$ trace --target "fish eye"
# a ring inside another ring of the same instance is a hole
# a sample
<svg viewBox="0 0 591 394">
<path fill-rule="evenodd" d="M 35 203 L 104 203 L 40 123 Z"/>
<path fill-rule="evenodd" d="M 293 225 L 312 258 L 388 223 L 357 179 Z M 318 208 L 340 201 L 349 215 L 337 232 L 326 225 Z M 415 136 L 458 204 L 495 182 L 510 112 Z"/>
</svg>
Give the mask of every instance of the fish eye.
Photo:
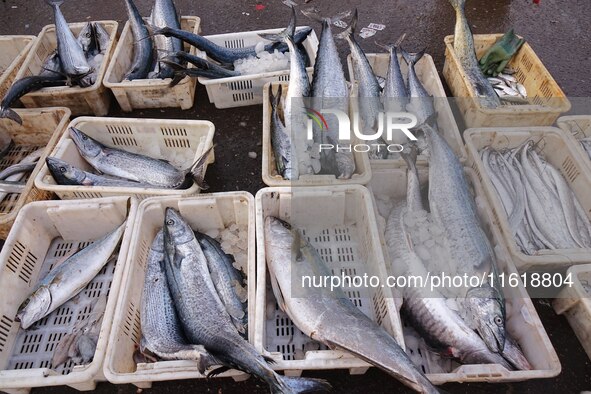
<svg viewBox="0 0 591 394">
<path fill-rule="evenodd" d="M 86 135 L 82 135 L 82 139 L 85 140 L 89 139 L 88 138 Z"/>
<path fill-rule="evenodd" d="M 66 168 L 62 166 L 61 168 L 60 166 L 60 172 L 65 173 L 66 172 Z"/>
<path fill-rule="evenodd" d="M 166 222 L 167 225 L 174 225 L 175 223 L 176 222 L 172 219 L 168 219 Z"/>
<path fill-rule="evenodd" d="M 501 326 L 503 323 L 503 319 L 499 316 L 495 316 L 494 320 L 495 324 L 498 324 L 496 325 Z"/>
</svg>

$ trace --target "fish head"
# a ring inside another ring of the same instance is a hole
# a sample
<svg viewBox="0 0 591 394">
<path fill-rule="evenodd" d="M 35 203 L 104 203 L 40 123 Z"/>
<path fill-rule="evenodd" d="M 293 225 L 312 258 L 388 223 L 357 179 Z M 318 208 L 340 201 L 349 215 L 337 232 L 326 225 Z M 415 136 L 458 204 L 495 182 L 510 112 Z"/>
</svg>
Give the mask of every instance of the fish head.
<svg viewBox="0 0 591 394">
<path fill-rule="evenodd" d="M 276 217 L 268 216 L 265 220 L 265 242 L 266 244 L 281 248 L 286 248 L 288 249 L 293 247 L 294 236 L 292 232 L 292 226 L 288 223 Z"/>
<path fill-rule="evenodd" d="M 61 185 L 81 185 L 85 178 L 84 172 L 74 167 L 66 162 L 54 157 L 46 157 L 46 163 L 51 174 L 57 183 Z"/>
<path fill-rule="evenodd" d="M 82 48 L 85 53 L 92 49 L 95 43 L 95 36 L 94 27 L 92 23 L 88 22 L 86 24 L 80 32 L 78 37 L 78 41 Z"/>
<path fill-rule="evenodd" d="M 50 290 L 45 286 L 41 286 L 22 303 L 19 308 L 14 321 L 20 322 L 23 329 L 27 329 L 37 321 L 46 316 L 49 311 L 52 299 Z"/>
<path fill-rule="evenodd" d="M 466 295 L 473 307 L 471 309 L 476 312 L 472 319 L 476 324 L 476 330 L 491 352 L 502 353 L 505 346 L 506 336 L 504 302 L 497 294 L 496 290 L 488 285 L 483 287 L 473 288 L 468 291 Z"/>
<path fill-rule="evenodd" d="M 176 209 L 168 207 L 165 212 L 165 217 L 163 231 L 163 235 L 165 246 L 167 246 L 166 244 L 180 245 L 192 241 L 195 237 L 193 230 L 191 228 Z"/>
<path fill-rule="evenodd" d="M 83 157 L 97 157 L 102 150 L 101 144 L 78 129 L 70 126 L 70 136 L 74 142 Z"/>
</svg>

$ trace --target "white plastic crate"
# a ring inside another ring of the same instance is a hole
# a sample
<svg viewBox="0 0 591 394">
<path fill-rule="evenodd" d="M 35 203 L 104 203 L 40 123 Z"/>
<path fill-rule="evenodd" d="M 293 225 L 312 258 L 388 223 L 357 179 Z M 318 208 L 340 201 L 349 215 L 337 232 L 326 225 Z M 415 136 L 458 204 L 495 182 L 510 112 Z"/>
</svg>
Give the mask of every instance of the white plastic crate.
<svg viewBox="0 0 591 394">
<path fill-rule="evenodd" d="M 338 179 L 333 175 L 302 175 L 296 180 L 285 180 L 277 171 L 271 139 L 271 115 L 272 111 L 269 96 L 269 83 L 263 89 L 263 138 L 262 161 L 262 175 L 263 181 L 266 185 L 274 187 L 287 186 L 320 186 L 325 185 L 329 186 L 355 184 L 365 184 L 369 182 L 371 178 L 371 173 L 370 162 L 367 153 L 359 152 L 353 152 L 356 168 L 354 174 L 350 179 Z M 277 94 L 278 85 L 282 85 L 282 93 L 284 97 L 287 93 L 288 86 L 288 82 L 272 82 L 271 85 L 275 94 Z M 358 142 L 352 135 L 352 145 Z M 355 84 L 352 88 L 352 93 L 355 94 Z"/>
<path fill-rule="evenodd" d="M 570 267 L 567 272 L 572 275 L 573 285 L 564 287 L 561 292 L 553 302 L 554 309 L 557 314 L 561 314 L 565 316 L 590 359 L 591 359 L 591 264 Z"/>
<path fill-rule="evenodd" d="M 216 79 L 198 77 L 199 84 L 205 85 L 210 102 L 218 109 L 263 104 L 263 87 L 266 83 L 276 81 L 289 81 L 289 69 L 287 70 Z M 204 36 L 209 40 L 218 45 L 228 48 L 241 48 L 255 45 L 262 40 L 259 34 L 271 34 L 280 33 L 284 28 Z M 310 60 L 309 66 L 306 70 L 311 78 L 316 58 L 318 39 L 313 30 L 308 36 L 303 45 Z M 205 53 L 198 50 L 196 54 L 206 57 Z M 296 27 L 297 31 L 305 27 Z"/>
<path fill-rule="evenodd" d="M 264 221 L 267 216 L 274 216 L 287 221 L 293 226 L 302 229 L 304 234 L 318 251 L 331 270 L 337 275 L 343 272 L 349 275 L 374 275 L 384 278 L 387 273 L 382 253 L 370 194 L 365 187 L 358 185 L 343 186 L 263 188 L 256 194 L 257 262 L 257 279 L 255 345 L 257 349 L 277 361 L 271 366 L 277 370 L 283 370 L 285 374 L 298 376 L 305 370 L 348 369 L 351 374 L 364 374 L 371 365 L 347 352 L 338 350 L 328 350 L 325 346 L 318 344 L 318 350 L 305 349 L 306 343 L 315 342 L 298 330 L 286 314 L 278 308 L 272 291 L 266 263 Z M 390 288 L 343 288 L 356 306 L 390 333 L 404 347 L 399 315 Z"/>
<path fill-rule="evenodd" d="M 556 124 L 559 128 L 563 130 L 566 138 L 572 140 L 573 140 L 576 150 L 580 152 L 581 156 L 587 158 L 585 162 L 589 172 L 591 175 L 591 159 L 580 143 L 580 139 L 591 137 L 591 115 L 574 115 L 572 116 L 564 116 L 557 119 Z"/>
<path fill-rule="evenodd" d="M 45 201 L 28 204 L 20 212 L 0 254 L 0 288 L 4 295 L 0 302 L 0 391 L 11 392 L 26 392 L 32 387 L 41 387 L 67 385 L 79 390 L 93 390 L 98 381 L 105 381 L 101 368 L 106 350 L 107 340 L 115 310 L 118 293 L 124 269 L 137 203 L 128 197 L 111 197 L 102 199 L 78 201 Z M 78 296 L 67 302 L 28 330 L 23 331 L 14 319 L 20 304 L 30 294 L 37 282 L 47 274 L 56 262 L 61 262 L 79 247 L 83 247 L 118 227 L 127 217 L 127 221 L 116 261 L 106 265 Z M 85 365 L 74 365 L 71 360 L 56 369 L 51 369 L 50 363 L 55 347 L 71 329 L 74 323 L 88 316 L 92 310 L 89 302 L 104 295 L 108 295 L 107 303 L 93 361 Z"/>
<path fill-rule="evenodd" d="M 542 270 L 564 269 L 574 264 L 582 264 L 590 262 L 591 249 L 587 248 L 560 249 L 552 250 L 546 249 L 540 250 L 534 255 L 525 255 L 518 247 L 510 229 L 508 219 L 501 202 L 491 181 L 484 168 L 478 152 L 486 146 L 496 149 L 504 149 L 517 147 L 529 140 L 540 142 L 536 147 L 538 152 L 544 156 L 547 162 L 559 170 L 574 193 L 587 215 L 591 218 L 591 199 L 588 194 L 591 189 L 591 175 L 585 163 L 588 161 L 576 147 L 572 140 L 565 138 L 563 130 L 551 127 L 518 127 L 514 128 L 495 128 L 467 129 L 464 135 L 469 156 L 468 162 L 475 171 L 480 181 L 491 206 L 494 223 L 499 229 L 504 238 L 516 266 L 520 273 L 531 269 Z"/>
<path fill-rule="evenodd" d="M 50 156 L 59 158 L 80 169 L 92 172 L 92 167 L 82 158 L 69 134 L 69 127 L 76 127 L 98 141 L 108 146 L 168 161 L 177 168 L 187 168 L 212 146 L 214 127 L 212 122 L 199 120 L 187 120 L 91 117 L 79 117 L 70 123 Z M 56 184 L 45 163 L 35 180 L 35 184 L 39 189 L 54 192 L 62 199 L 78 199 L 122 195 L 131 195 L 140 200 L 150 196 L 167 195 L 189 196 L 199 194 L 200 188 L 195 184 L 184 190 L 148 188 L 120 187 L 73 186 Z M 209 164 L 213 162 L 213 154 L 211 154 Z"/>
<path fill-rule="evenodd" d="M 2 35 L 0 38 L 0 97 L 4 97 L 12 84 L 17 74 L 32 46 L 35 36 L 13 35 Z"/>
<path fill-rule="evenodd" d="M 506 329 L 521 346 L 523 353 L 534 369 L 527 371 L 509 371 L 499 364 L 468 364 L 462 365 L 447 359 L 440 358 L 418 341 L 405 337 L 405 345 L 411 359 L 424 370 L 430 380 L 435 384 L 442 384 L 452 382 L 489 382 L 493 383 L 521 381 L 533 379 L 556 377 L 561 371 L 561 364 L 529 296 L 520 279 L 518 287 L 505 287 L 504 291 L 507 311 Z M 494 219 L 483 190 L 474 171 L 466 167 L 467 180 L 471 183 L 476 200 L 479 216 L 486 232 L 495 250 L 499 272 L 516 275 L 517 271 L 502 239 L 493 224 Z M 405 169 L 381 169 L 374 171 L 374 176 L 369 186 L 375 201 L 379 196 L 400 199 L 406 197 L 407 178 Z M 387 265 L 391 265 L 384 236 L 386 220 L 378 213 L 376 208 L 376 217 L 379 224 L 381 241 Z M 418 174 L 423 185 L 428 178 L 428 169 L 421 169 Z M 409 343 L 417 344 L 418 346 L 409 347 Z M 409 334 L 405 325 L 405 336 Z"/>
<path fill-rule="evenodd" d="M 13 143 L 6 155 L 0 159 L 0 170 L 20 162 L 24 157 L 40 148 L 46 147 L 37 165 L 30 174 L 26 175 L 22 180 L 26 183 L 25 188 L 21 194 L 14 193 L 8 194 L 0 201 L 0 238 L 5 240 L 20 209 L 27 203 L 42 200 L 49 200 L 52 196 L 51 192 L 39 190 L 34 184 L 35 177 L 39 172 L 44 162 L 46 157 L 55 146 L 69 120 L 71 112 L 68 108 L 55 108 L 29 109 L 14 109 L 24 121 L 22 125 L 5 118 L 0 118 L 0 130 L 7 133 L 11 136 Z"/>
<path fill-rule="evenodd" d="M 27 94 L 20 99 L 25 107 L 30 108 L 61 106 L 68 107 L 74 116 L 85 115 L 105 116 L 108 112 L 111 100 L 110 92 L 103 84 L 103 80 L 109 61 L 114 50 L 118 25 L 117 21 L 92 21 L 100 24 L 110 34 L 110 40 L 102 62 L 98 71 L 96 81 L 92 86 L 83 88 L 78 86 L 70 87 L 48 87 Z M 57 48 L 55 25 L 51 24 L 44 27 L 33 43 L 32 47 L 15 79 L 20 79 L 27 76 L 38 75 L 45 59 Z M 85 22 L 67 24 L 76 37 L 86 24 Z"/>
<path fill-rule="evenodd" d="M 141 79 L 130 81 L 123 81 L 124 75 L 128 72 L 133 60 L 133 45 L 134 41 L 129 22 L 126 22 L 113 55 L 111 59 L 103 81 L 104 85 L 112 91 L 122 110 L 128 112 L 136 109 L 155 108 L 178 107 L 182 109 L 188 109 L 193 107 L 195 95 L 196 79 L 186 76 L 176 86 L 170 87 L 171 78 L 163 79 Z M 195 16 L 182 16 L 181 21 L 181 29 L 197 34 L 200 32 L 200 18 Z M 195 55 L 196 49 L 184 43 L 184 50 Z"/>
<path fill-rule="evenodd" d="M 432 57 L 426 53 L 415 66 L 417 76 L 427 91 L 433 98 L 433 102 L 437 116 L 438 129 L 441 133 L 443 137 L 448 143 L 460 161 L 465 162 L 467 155 L 461 135 L 451 109 Z M 381 78 L 386 78 L 389 64 L 389 54 L 385 53 L 367 53 L 366 56 L 373 70 L 375 75 Z M 377 160 L 370 160 L 372 168 L 405 168 L 404 159 Z M 407 83 L 408 66 L 400 54 L 398 58 L 403 79 Z M 351 55 L 347 56 L 348 71 L 352 83 L 356 82 L 354 75 Z M 423 155 L 419 155 L 417 159 L 417 165 L 427 165 L 428 161 L 427 157 Z"/>
<path fill-rule="evenodd" d="M 246 192 L 227 192 L 223 193 L 203 194 L 192 198 L 158 197 L 143 200 L 139 207 L 135 226 L 136 230 L 131 240 L 127 266 L 115 316 L 104 366 L 104 374 L 110 382 L 118 384 L 131 383 L 142 388 L 150 388 L 153 381 L 205 378 L 199 373 L 197 362 L 188 360 L 163 361 L 136 364 L 133 358 L 133 352 L 137 349 L 141 336 L 140 309 L 145 276 L 145 263 L 154 237 L 163 226 L 165 207 L 173 207 L 179 210 L 184 219 L 195 229 L 204 232 L 224 229 L 234 223 L 248 226 L 248 270 L 247 274 L 248 298 L 248 332 L 251 343 L 254 335 L 255 298 L 255 254 L 254 199 L 252 195 Z M 243 380 L 250 376 L 240 371 L 230 370 L 218 376 Z"/>
</svg>

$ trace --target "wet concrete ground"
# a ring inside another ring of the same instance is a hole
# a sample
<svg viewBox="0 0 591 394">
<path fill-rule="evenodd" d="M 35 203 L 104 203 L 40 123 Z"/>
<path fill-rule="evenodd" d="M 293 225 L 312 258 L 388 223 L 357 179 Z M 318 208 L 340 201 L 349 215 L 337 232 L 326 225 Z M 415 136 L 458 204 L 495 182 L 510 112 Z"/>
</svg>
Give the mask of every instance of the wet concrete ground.
<svg viewBox="0 0 591 394">
<path fill-rule="evenodd" d="M 591 60 L 591 2 L 587 0 L 541 0 L 538 6 L 530 0 L 495 0 L 483 1 L 469 0 L 466 9 L 474 33 L 491 33 L 504 32 L 512 27 L 527 39 L 567 95 L 571 97 L 591 97 L 591 78 L 588 71 Z M 138 111 L 128 114 L 121 113 L 116 103 L 112 105 L 110 116 L 148 117 L 210 120 L 216 125 L 216 163 L 208 168 L 207 180 L 213 191 L 247 190 L 253 194 L 264 185 L 261 180 L 261 126 L 262 107 L 248 107 L 220 110 L 209 104 L 205 88 L 198 86 L 195 107 L 188 111 L 167 109 Z M 360 41 L 366 52 L 381 52 L 375 42 L 394 42 L 402 33 L 407 32 L 405 47 L 413 51 L 426 47 L 441 73 L 444 61 L 443 37 L 453 33 L 454 13 L 446 0 L 353 1 L 330 2 L 326 0 L 312 0 L 307 6 L 316 6 L 323 15 L 333 15 L 342 10 L 357 7 L 359 11 L 359 28 L 372 23 L 386 24 L 386 29 L 369 39 Z M 450 393 L 523 393 L 556 392 L 572 393 L 591 389 L 591 364 L 565 319 L 555 315 L 547 300 L 534 300 L 535 305 L 562 363 L 562 373 L 555 378 L 518 383 L 486 384 L 449 384 L 441 387 Z M 206 1 L 174 0 L 181 15 L 200 15 L 204 34 L 212 34 L 282 27 L 288 20 L 287 8 L 279 1 L 230 0 Z M 0 4 L 0 34 L 38 34 L 42 27 L 53 22 L 52 10 L 40 0 L 30 1 L 2 0 Z M 358 393 L 373 392 L 410 392 L 405 387 L 379 370 L 371 369 L 363 376 L 351 376 L 345 371 L 306 372 L 305 376 L 329 379 L 336 392 Z M 266 385 L 252 378 L 239 384 L 229 379 L 219 379 L 156 383 L 147 393 L 211 392 L 215 393 L 268 392 Z M 62 8 L 67 20 L 71 22 L 90 20 L 118 20 L 121 29 L 126 19 L 123 0 L 109 1 L 66 0 Z M 134 393 L 135 386 L 101 383 L 96 387 L 99 393 Z M 56 388 L 35 389 L 34 393 L 68 393 L 76 390 L 60 387 Z M 143 15 L 148 15 L 152 0 L 135 0 Z M 320 32 L 319 25 L 301 16 L 298 24 L 311 24 Z M 347 53 L 344 43 L 339 43 L 343 62 Z M 248 158 L 251 151 L 257 152 L 257 159 Z M 263 10 L 256 10 L 257 5 L 265 6 Z"/>
</svg>

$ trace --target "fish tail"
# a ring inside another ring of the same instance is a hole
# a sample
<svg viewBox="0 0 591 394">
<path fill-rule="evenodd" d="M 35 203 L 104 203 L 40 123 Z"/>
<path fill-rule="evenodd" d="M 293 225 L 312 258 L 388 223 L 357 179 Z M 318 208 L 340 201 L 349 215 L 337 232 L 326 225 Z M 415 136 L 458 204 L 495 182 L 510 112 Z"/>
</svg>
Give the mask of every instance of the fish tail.
<svg viewBox="0 0 591 394">
<path fill-rule="evenodd" d="M 305 16 L 317 22 L 325 22 L 329 24 L 339 21 L 348 17 L 351 15 L 351 10 L 344 11 L 336 14 L 330 17 L 324 17 L 319 14 L 319 10 L 314 7 L 312 7 L 301 11 Z"/>
<path fill-rule="evenodd" d="M 206 190 L 209 186 L 204 182 L 205 175 L 205 171 L 209 163 L 210 157 L 213 153 L 214 145 L 212 145 L 202 156 L 198 158 L 196 162 L 190 167 L 189 173 L 195 182 L 202 190 Z"/>
<path fill-rule="evenodd" d="M 375 44 L 380 47 L 390 52 L 394 50 L 398 50 L 399 49 L 401 44 L 405 38 L 407 33 L 403 33 L 399 38 L 394 44 L 385 44 L 375 41 Z"/>
<path fill-rule="evenodd" d="M 309 378 L 293 377 L 277 375 L 277 383 L 271 387 L 271 392 L 275 394 L 284 393 L 284 394 L 299 393 L 304 393 L 322 391 L 330 391 L 332 387 L 328 381 L 321 379 Z"/>
<path fill-rule="evenodd" d="M 269 97 L 272 108 L 274 109 L 278 108 L 281 99 L 282 93 L 282 85 L 279 85 L 277 90 L 277 94 L 275 96 L 273 93 L 273 88 L 271 84 L 269 86 Z"/>
<path fill-rule="evenodd" d="M 21 125 L 22 125 L 22 119 L 15 111 L 10 108 L 1 108 L 0 111 L 0 118 L 6 118 L 12 120 L 17 123 Z"/>
<path fill-rule="evenodd" d="M 355 33 L 358 19 L 358 11 L 359 10 L 355 9 L 350 23 L 348 27 L 342 32 L 337 35 L 336 36 L 337 39 L 345 39 L 349 37 L 353 37 Z"/>
<path fill-rule="evenodd" d="M 450 3 L 453 8 L 457 11 L 463 11 L 465 7 L 466 0 L 449 0 Z"/>
<path fill-rule="evenodd" d="M 405 50 L 402 48 L 400 48 L 402 55 L 405 60 L 409 65 L 413 65 L 417 63 L 423 56 L 425 53 L 426 48 L 424 48 L 420 51 L 416 53 L 410 53 Z"/>
<path fill-rule="evenodd" d="M 412 143 L 411 145 L 410 143 L 410 147 L 408 150 L 404 150 L 400 153 L 403 159 L 407 165 L 409 170 L 413 172 L 417 171 L 416 170 L 416 162 L 418 154 L 418 148 L 416 143 Z"/>
<path fill-rule="evenodd" d="M 64 0 L 45 0 L 47 4 L 53 7 L 57 7 L 61 6 L 64 2 Z"/>
<path fill-rule="evenodd" d="M 263 33 L 259 34 L 260 37 L 270 41 L 281 41 L 285 42 L 289 40 L 293 41 L 294 33 L 295 35 L 296 19 L 296 14 L 294 6 L 291 7 L 292 13 L 289 24 L 286 29 L 284 29 L 281 33 L 275 34 L 271 34 Z"/>
</svg>

